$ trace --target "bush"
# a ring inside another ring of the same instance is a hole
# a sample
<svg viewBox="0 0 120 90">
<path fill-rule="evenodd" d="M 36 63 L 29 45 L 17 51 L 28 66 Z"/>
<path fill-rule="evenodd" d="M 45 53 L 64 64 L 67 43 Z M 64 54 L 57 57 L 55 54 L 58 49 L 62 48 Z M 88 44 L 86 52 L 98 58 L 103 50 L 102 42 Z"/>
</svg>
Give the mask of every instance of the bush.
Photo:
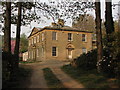
<svg viewBox="0 0 120 90">
<path fill-rule="evenodd" d="M 96 50 L 89 51 L 89 52 L 85 54 L 85 53 L 81 55 L 79 55 L 81 56 L 73 60 L 73 62 L 71 63 L 74 67 L 76 64 L 76 67 L 81 68 L 87 70 L 95 69 L 96 68 L 97 60 L 97 50 L 95 49 Z"/>
<path fill-rule="evenodd" d="M 120 76 L 120 39 L 119 35 L 120 37 L 120 32 L 116 32 L 118 33 L 114 33 L 106 36 L 105 37 L 103 40 L 104 47 L 107 48 L 103 51 L 105 51 L 104 54 L 103 58 L 101 59 L 103 60 L 101 60 L 96 64 L 100 66 L 100 71 L 108 77 L 115 77 L 119 78 Z"/>
</svg>

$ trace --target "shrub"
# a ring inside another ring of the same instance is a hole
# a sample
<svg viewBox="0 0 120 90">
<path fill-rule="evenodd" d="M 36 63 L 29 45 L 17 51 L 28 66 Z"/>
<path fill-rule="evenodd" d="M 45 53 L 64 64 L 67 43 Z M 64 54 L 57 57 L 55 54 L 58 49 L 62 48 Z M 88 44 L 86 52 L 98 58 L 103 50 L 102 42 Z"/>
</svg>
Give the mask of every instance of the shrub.
<svg viewBox="0 0 120 90">
<path fill-rule="evenodd" d="M 86 70 L 95 69 L 96 68 L 97 60 L 97 50 L 95 49 L 96 50 L 89 51 L 89 52 L 85 54 L 85 53 L 81 55 L 79 55 L 81 56 L 73 60 L 73 62 L 71 63 L 74 67 L 76 64 L 76 67 L 81 68 Z"/>
<path fill-rule="evenodd" d="M 118 33 L 114 33 L 110 35 L 105 36 L 105 38 L 103 40 L 104 47 L 107 48 L 103 51 L 105 51 L 104 54 L 103 58 L 101 59 L 103 60 L 101 60 L 96 64 L 100 66 L 100 71 L 104 74 L 109 77 L 118 77 L 116 78 L 120 77 L 120 39 L 119 35 L 120 37 L 120 32 L 116 32 Z M 108 41 L 107 37 L 108 39 L 109 37 L 109 43 Z"/>
</svg>

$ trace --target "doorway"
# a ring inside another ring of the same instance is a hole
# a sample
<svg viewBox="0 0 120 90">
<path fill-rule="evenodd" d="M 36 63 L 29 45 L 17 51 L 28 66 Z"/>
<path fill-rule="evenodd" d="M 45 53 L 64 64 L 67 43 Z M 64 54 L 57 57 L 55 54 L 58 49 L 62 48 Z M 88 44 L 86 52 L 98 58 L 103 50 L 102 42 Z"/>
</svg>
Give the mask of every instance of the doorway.
<svg viewBox="0 0 120 90">
<path fill-rule="evenodd" d="M 72 50 L 70 49 L 68 49 L 68 58 L 71 59 L 72 59 Z"/>
</svg>

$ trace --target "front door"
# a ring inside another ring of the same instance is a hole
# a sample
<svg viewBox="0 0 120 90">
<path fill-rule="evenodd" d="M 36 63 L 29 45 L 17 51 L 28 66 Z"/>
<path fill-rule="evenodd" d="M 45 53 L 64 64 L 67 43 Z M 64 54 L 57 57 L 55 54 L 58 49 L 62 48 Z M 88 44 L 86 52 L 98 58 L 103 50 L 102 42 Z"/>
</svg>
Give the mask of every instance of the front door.
<svg viewBox="0 0 120 90">
<path fill-rule="evenodd" d="M 68 48 L 68 58 L 71 59 L 72 59 L 72 50 L 69 50 Z"/>
</svg>

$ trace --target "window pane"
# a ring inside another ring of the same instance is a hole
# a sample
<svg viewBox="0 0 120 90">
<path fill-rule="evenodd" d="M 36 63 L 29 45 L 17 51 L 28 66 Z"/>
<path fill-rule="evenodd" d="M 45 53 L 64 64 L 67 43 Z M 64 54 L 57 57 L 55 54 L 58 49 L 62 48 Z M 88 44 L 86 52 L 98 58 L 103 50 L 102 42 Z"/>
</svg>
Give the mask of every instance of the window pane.
<svg viewBox="0 0 120 90">
<path fill-rule="evenodd" d="M 44 33 L 42 33 L 42 42 L 44 39 Z"/>
<path fill-rule="evenodd" d="M 56 47 L 52 47 L 52 56 L 56 56 Z"/>
<path fill-rule="evenodd" d="M 37 42 L 39 42 L 39 34 L 37 37 Z"/>
<path fill-rule="evenodd" d="M 72 33 L 68 33 L 68 40 L 72 40 Z"/>
<path fill-rule="evenodd" d="M 56 40 L 57 39 L 56 36 L 56 32 L 52 32 L 52 40 Z"/>
<path fill-rule="evenodd" d="M 34 37 L 34 43 L 36 43 L 36 37 Z"/>
<path fill-rule="evenodd" d="M 86 41 L 86 35 L 84 34 L 82 34 L 82 41 Z"/>
<path fill-rule="evenodd" d="M 82 53 L 87 53 L 87 52 L 86 48 L 82 48 Z"/>
</svg>

